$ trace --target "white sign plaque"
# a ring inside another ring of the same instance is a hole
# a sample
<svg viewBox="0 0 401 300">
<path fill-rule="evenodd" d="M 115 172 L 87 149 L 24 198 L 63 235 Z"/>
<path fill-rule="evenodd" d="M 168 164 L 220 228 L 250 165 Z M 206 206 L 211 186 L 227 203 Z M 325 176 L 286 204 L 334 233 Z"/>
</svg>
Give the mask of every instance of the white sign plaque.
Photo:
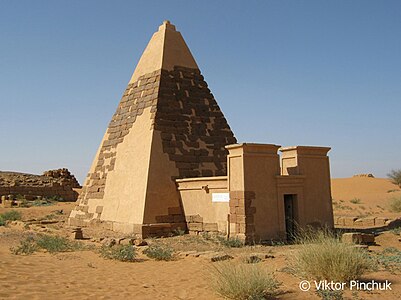
<svg viewBox="0 0 401 300">
<path fill-rule="evenodd" d="M 229 193 L 212 193 L 212 202 L 229 202 Z"/>
</svg>

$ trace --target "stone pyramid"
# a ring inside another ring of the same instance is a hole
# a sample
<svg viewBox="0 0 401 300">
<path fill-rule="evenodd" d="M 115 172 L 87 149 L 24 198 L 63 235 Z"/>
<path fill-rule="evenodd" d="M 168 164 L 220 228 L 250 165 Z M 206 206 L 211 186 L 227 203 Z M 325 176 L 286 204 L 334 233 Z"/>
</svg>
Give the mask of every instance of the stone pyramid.
<svg viewBox="0 0 401 300">
<path fill-rule="evenodd" d="M 69 224 L 76 226 L 95 224 L 117 231 L 146 235 L 154 224 L 167 223 L 179 224 L 185 221 L 175 181 L 178 178 L 221 176 L 227 175 L 226 145 L 236 143 L 236 139 L 202 75 L 190 51 L 181 35 L 169 21 L 164 21 L 158 31 L 154 33 L 137 66 L 107 129 L 88 174 L 76 206 L 69 217 Z M 167 216 L 175 215 L 174 220 Z"/>
</svg>

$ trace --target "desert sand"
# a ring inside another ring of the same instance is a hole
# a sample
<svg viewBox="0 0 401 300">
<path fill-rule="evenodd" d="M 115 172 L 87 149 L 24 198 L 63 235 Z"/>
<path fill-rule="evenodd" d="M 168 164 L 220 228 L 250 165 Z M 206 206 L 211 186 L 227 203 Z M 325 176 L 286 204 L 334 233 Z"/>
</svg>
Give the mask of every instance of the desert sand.
<svg viewBox="0 0 401 300">
<path fill-rule="evenodd" d="M 31 233 L 43 233 L 70 236 L 71 228 L 66 227 L 65 222 L 75 203 L 59 203 L 51 206 L 24 208 L 14 208 L 22 213 L 24 222 L 14 222 L 0 228 L 0 299 L 186 299 L 223 299 L 216 294 L 211 287 L 212 281 L 211 273 L 215 263 L 211 262 L 211 257 L 220 254 L 228 254 L 234 257 L 234 261 L 241 263 L 245 257 L 255 254 L 265 257 L 259 264 L 270 271 L 274 272 L 281 284 L 279 299 L 321 299 L 313 291 L 303 292 L 299 290 L 298 285 L 301 279 L 286 272 L 284 268 L 288 265 L 288 260 L 297 249 L 298 245 L 250 246 L 236 249 L 213 245 L 204 241 L 202 237 L 194 237 L 189 235 L 158 239 L 174 247 L 178 253 L 174 261 L 155 261 L 141 254 L 143 247 L 138 247 L 140 261 L 131 263 L 108 260 L 101 257 L 96 249 L 101 246 L 100 237 L 119 237 L 116 233 L 84 228 L 84 235 L 90 239 L 83 242 L 97 248 L 90 250 L 52 254 L 40 251 L 28 256 L 15 255 L 10 252 L 10 247 L 17 245 L 24 237 Z M 399 189 L 385 179 L 367 178 L 332 179 L 332 192 L 334 201 L 352 209 L 334 207 L 335 214 L 355 213 L 357 211 L 373 215 L 398 216 L 386 209 L 388 199 L 394 195 L 401 195 Z M 401 270 L 390 270 L 380 269 L 376 272 L 367 274 L 363 279 L 388 280 L 392 282 L 392 291 L 345 293 L 344 299 L 395 299 L 401 296 Z M 379 253 L 390 246 L 401 250 L 400 237 L 389 231 L 376 236 L 377 245 L 369 247 L 370 251 Z M 59 221 L 52 224 L 32 224 L 26 227 L 30 220 L 43 218 L 53 214 L 52 220 Z M 349 201 L 356 198 L 360 199 L 360 204 L 354 204 Z M 0 208 L 0 214 L 11 209 Z M 147 240 L 151 244 L 155 240 Z"/>
<path fill-rule="evenodd" d="M 376 216 L 384 216 L 390 218 L 395 218 L 400 215 L 389 210 L 389 202 L 392 197 L 401 197 L 401 190 L 387 179 L 383 178 L 357 177 L 352 177 L 350 178 L 344 178 L 332 179 L 332 193 L 334 213 L 335 215 Z"/>
</svg>

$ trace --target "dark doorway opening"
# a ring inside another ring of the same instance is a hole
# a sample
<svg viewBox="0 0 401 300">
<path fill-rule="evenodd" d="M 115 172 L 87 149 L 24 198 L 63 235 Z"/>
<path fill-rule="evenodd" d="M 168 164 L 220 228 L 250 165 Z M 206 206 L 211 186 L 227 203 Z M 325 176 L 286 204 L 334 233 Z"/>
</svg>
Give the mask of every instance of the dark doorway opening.
<svg viewBox="0 0 401 300">
<path fill-rule="evenodd" d="M 284 197 L 285 218 L 286 234 L 287 241 L 293 241 L 295 237 L 296 233 L 297 218 L 297 214 L 296 205 L 297 207 L 296 199 L 296 195 L 294 194 L 285 194 Z"/>
</svg>

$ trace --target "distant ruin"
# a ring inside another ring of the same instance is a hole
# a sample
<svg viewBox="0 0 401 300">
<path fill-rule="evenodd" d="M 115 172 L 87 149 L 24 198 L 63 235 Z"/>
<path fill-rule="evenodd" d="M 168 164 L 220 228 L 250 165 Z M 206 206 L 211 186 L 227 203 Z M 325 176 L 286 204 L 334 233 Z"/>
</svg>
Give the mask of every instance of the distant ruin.
<svg viewBox="0 0 401 300">
<path fill-rule="evenodd" d="M 284 240 L 292 237 L 298 226 L 333 227 L 333 217 L 331 201 L 329 159 L 326 154 L 331 148 L 302 146 L 282 148 L 278 145 L 245 143 L 236 145 L 236 139 L 198 67 L 182 36 L 169 21 L 165 21 L 151 39 L 138 64 L 101 142 L 77 203 L 69 218 L 69 224 L 73 226 L 86 226 L 93 225 L 142 237 L 166 235 L 179 228 L 193 234 L 204 232 L 217 232 L 249 242 L 276 239 Z M 278 149 L 282 154 L 280 160 Z"/>
<path fill-rule="evenodd" d="M 46 198 L 54 197 L 60 200 L 69 201 L 76 201 L 79 193 L 73 189 L 81 187 L 75 177 L 65 168 L 61 169 L 45 171 L 42 175 L 38 175 L 14 172 L 0 172 L 0 195 L 4 199 L 12 200 L 19 196 L 31 200 L 35 199 L 38 197 L 48 197 Z"/>
</svg>

